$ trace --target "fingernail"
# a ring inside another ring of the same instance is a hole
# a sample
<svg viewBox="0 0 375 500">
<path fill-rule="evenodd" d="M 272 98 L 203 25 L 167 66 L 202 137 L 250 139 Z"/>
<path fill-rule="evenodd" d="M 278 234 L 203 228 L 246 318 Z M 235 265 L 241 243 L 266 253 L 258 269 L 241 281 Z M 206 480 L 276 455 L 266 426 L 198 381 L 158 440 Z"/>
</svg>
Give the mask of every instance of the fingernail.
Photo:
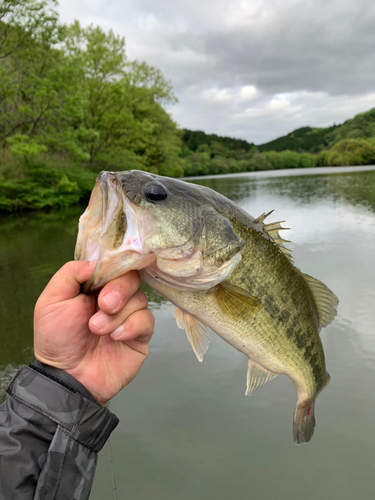
<svg viewBox="0 0 375 500">
<path fill-rule="evenodd" d="M 104 313 L 100 311 L 100 312 L 97 313 L 91 321 L 99 330 L 101 330 L 107 325 L 108 321 L 108 316 Z"/>
<path fill-rule="evenodd" d="M 123 325 L 120 325 L 119 327 L 110 334 L 110 336 L 114 339 L 118 338 L 124 331 Z"/>
<path fill-rule="evenodd" d="M 114 291 L 105 295 L 103 298 L 104 303 L 113 311 L 119 306 L 121 298 L 119 293 L 115 291 Z"/>
</svg>

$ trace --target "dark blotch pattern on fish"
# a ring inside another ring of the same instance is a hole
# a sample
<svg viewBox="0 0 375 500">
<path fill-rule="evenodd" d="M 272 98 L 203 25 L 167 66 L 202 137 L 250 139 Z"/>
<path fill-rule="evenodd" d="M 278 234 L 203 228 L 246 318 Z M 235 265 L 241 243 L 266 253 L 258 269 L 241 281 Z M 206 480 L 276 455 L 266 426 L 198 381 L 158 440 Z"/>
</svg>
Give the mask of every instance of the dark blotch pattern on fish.
<svg viewBox="0 0 375 500">
<path fill-rule="evenodd" d="M 280 311 L 279 307 L 278 307 L 274 298 L 272 295 L 266 295 L 263 300 L 263 304 L 264 308 L 269 315 L 274 318 L 278 318 L 277 317 Z"/>
</svg>

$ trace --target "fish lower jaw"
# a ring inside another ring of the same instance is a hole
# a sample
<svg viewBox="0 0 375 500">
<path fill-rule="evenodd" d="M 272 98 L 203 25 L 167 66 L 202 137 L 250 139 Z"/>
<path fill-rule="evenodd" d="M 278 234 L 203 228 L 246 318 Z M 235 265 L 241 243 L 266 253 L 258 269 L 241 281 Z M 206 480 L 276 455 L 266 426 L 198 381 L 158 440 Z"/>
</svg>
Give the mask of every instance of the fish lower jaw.
<svg viewBox="0 0 375 500">
<path fill-rule="evenodd" d="M 125 259 L 123 255 L 120 256 L 113 251 L 113 255 L 106 255 L 102 258 L 99 259 L 92 275 L 88 281 L 83 285 L 83 291 L 86 293 L 99 289 L 107 283 L 123 275 L 132 270 L 141 270 L 155 261 L 155 254 L 141 254 L 130 249 L 126 254 Z"/>
</svg>

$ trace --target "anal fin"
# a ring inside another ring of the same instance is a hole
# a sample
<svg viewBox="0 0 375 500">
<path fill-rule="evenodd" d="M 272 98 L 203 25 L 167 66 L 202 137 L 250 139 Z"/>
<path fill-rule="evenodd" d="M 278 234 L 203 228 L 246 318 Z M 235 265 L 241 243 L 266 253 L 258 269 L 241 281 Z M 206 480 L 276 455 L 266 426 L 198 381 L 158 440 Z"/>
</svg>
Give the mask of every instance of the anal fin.
<svg viewBox="0 0 375 500">
<path fill-rule="evenodd" d="M 176 319 L 177 324 L 180 329 L 185 329 L 188 339 L 198 360 L 201 362 L 203 361 L 203 357 L 207 350 L 209 346 L 210 338 L 207 327 L 201 324 L 196 317 L 176 307 L 175 306 L 174 316 Z"/>
<path fill-rule="evenodd" d="M 274 378 L 279 374 L 271 372 L 260 366 L 260 365 L 249 359 L 248 361 L 247 382 L 247 387 L 245 395 L 250 395 L 258 388 Z"/>
</svg>

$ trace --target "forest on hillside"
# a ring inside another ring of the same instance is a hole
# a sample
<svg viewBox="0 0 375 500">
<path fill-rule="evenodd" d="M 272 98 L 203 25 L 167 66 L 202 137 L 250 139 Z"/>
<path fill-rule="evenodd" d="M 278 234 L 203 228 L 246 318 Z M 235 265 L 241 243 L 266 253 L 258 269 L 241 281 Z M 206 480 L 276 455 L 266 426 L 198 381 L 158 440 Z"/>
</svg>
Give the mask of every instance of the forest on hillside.
<svg viewBox="0 0 375 500">
<path fill-rule="evenodd" d="M 257 147 L 260 152 L 269 151 L 281 151 L 289 149 L 299 152 L 307 152 L 315 154 L 329 149 L 342 140 L 352 139 L 353 140 L 364 139 L 374 143 L 375 135 L 375 108 L 366 112 L 359 114 L 340 125 L 335 125 L 325 128 L 321 128 L 303 127 L 275 140 L 269 142 L 258 146 Z"/>
<path fill-rule="evenodd" d="M 93 25 L 84 28 L 76 21 L 70 25 L 63 25 L 59 19 L 56 0 L 3 0 L 0 4 L 0 212 L 30 209 L 44 209 L 67 206 L 87 197 L 100 170 L 138 169 L 175 177 L 242 172 L 267 169 L 375 163 L 375 110 L 359 115 L 340 126 L 323 129 L 303 128 L 267 144 L 257 146 L 244 140 L 206 134 L 201 131 L 181 130 L 166 110 L 177 101 L 170 82 L 166 80 L 160 70 L 141 61 L 132 61 L 127 58 L 124 38 L 114 33 Z"/>
</svg>

